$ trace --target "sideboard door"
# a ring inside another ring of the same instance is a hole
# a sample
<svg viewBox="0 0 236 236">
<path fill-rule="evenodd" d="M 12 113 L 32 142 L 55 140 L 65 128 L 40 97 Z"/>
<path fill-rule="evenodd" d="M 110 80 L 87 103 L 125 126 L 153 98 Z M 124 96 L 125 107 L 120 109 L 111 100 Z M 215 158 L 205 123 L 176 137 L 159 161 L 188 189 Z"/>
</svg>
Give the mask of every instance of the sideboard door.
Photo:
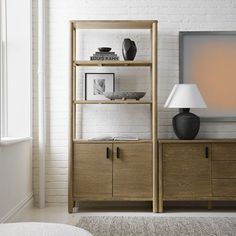
<svg viewBox="0 0 236 236">
<path fill-rule="evenodd" d="M 211 144 L 204 143 L 190 144 L 179 143 L 177 144 L 163 144 L 162 154 L 163 158 L 163 186 L 164 200 L 197 200 L 206 198 L 211 196 Z"/>
</svg>

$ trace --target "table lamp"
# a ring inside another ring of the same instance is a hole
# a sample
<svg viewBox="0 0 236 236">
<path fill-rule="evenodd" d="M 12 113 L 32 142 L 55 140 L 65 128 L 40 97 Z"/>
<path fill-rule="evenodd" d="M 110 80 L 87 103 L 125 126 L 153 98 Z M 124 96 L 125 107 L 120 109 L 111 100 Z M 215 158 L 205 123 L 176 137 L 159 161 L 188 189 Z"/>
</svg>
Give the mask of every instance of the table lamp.
<svg viewBox="0 0 236 236">
<path fill-rule="evenodd" d="M 196 115 L 190 112 L 190 108 L 206 108 L 206 105 L 196 84 L 176 84 L 173 88 L 164 106 L 164 107 L 169 108 L 181 108 L 182 112 L 173 117 L 172 123 L 175 134 L 180 139 L 190 140 L 195 138 L 199 130 L 200 126 L 200 118 Z"/>
</svg>

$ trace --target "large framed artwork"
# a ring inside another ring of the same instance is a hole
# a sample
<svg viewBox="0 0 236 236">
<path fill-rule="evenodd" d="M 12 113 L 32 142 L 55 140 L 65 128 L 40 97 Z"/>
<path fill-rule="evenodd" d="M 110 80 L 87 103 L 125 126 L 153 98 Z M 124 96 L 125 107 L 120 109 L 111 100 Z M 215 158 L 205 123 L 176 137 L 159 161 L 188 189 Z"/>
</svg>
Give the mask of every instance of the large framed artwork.
<svg viewBox="0 0 236 236">
<path fill-rule="evenodd" d="M 195 31 L 191 32 L 179 32 L 179 73 L 180 83 L 195 83 L 199 88 L 207 105 L 208 109 L 199 109 L 194 112 L 200 116 L 203 121 L 236 121 L 236 32 L 210 31 L 211 32 L 201 31 Z"/>
<path fill-rule="evenodd" d="M 113 73 L 85 73 L 85 100 L 102 100 L 107 99 L 104 95 L 105 92 L 114 92 L 115 90 L 115 74 Z"/>
</svg>

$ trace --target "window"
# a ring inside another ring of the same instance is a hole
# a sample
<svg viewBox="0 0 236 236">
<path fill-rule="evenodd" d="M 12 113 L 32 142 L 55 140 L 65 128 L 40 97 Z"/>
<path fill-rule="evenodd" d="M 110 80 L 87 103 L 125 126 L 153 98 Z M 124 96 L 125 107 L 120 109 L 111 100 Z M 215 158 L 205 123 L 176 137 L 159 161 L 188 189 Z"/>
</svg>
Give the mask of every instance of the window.
<svg viewBox="0 0 236 236">
<path fill-rule="evenodd" d="M 0 55 L 1 53 L 1 60 L 0 67 L 1 75 L 0 79 L 1 85 L 1 94 L 0 98 L 1 114 L 0 118 L 1 128 L 1 137 L 27 137 L 31 136 L 31 72 L 32 68 L 31 63 L 31 0 L 1 0 L 0 6 L 1 14 L 0 22 L 1 30 L 0 34 L 1 44 Z"/>
</svg>

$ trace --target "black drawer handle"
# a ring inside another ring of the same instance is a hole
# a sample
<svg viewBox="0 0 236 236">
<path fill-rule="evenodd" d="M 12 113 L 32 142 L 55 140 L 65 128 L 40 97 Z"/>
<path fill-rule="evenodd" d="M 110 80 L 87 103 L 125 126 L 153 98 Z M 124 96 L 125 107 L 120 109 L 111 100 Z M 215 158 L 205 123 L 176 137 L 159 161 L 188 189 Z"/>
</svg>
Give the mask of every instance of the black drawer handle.
<svg viewBox="0 0 236 236">
<path fill-rule="evenodd" d="M 106 158 L 109 159 L 109 147 L 107 147 L 106 150 Z"/>
<path fill-rule="evenodd" d="M 118 146 L 116 152 L 117 152 L 116 155 L 117 159 L 121 158 L 120 157 L 120 148 Z"/>
<path fill-rule="evenodd" d="M 209 156 L 209 148 L 207 147 L 205 147 L 205 158 L 208 158 Z"/>
</svg>

